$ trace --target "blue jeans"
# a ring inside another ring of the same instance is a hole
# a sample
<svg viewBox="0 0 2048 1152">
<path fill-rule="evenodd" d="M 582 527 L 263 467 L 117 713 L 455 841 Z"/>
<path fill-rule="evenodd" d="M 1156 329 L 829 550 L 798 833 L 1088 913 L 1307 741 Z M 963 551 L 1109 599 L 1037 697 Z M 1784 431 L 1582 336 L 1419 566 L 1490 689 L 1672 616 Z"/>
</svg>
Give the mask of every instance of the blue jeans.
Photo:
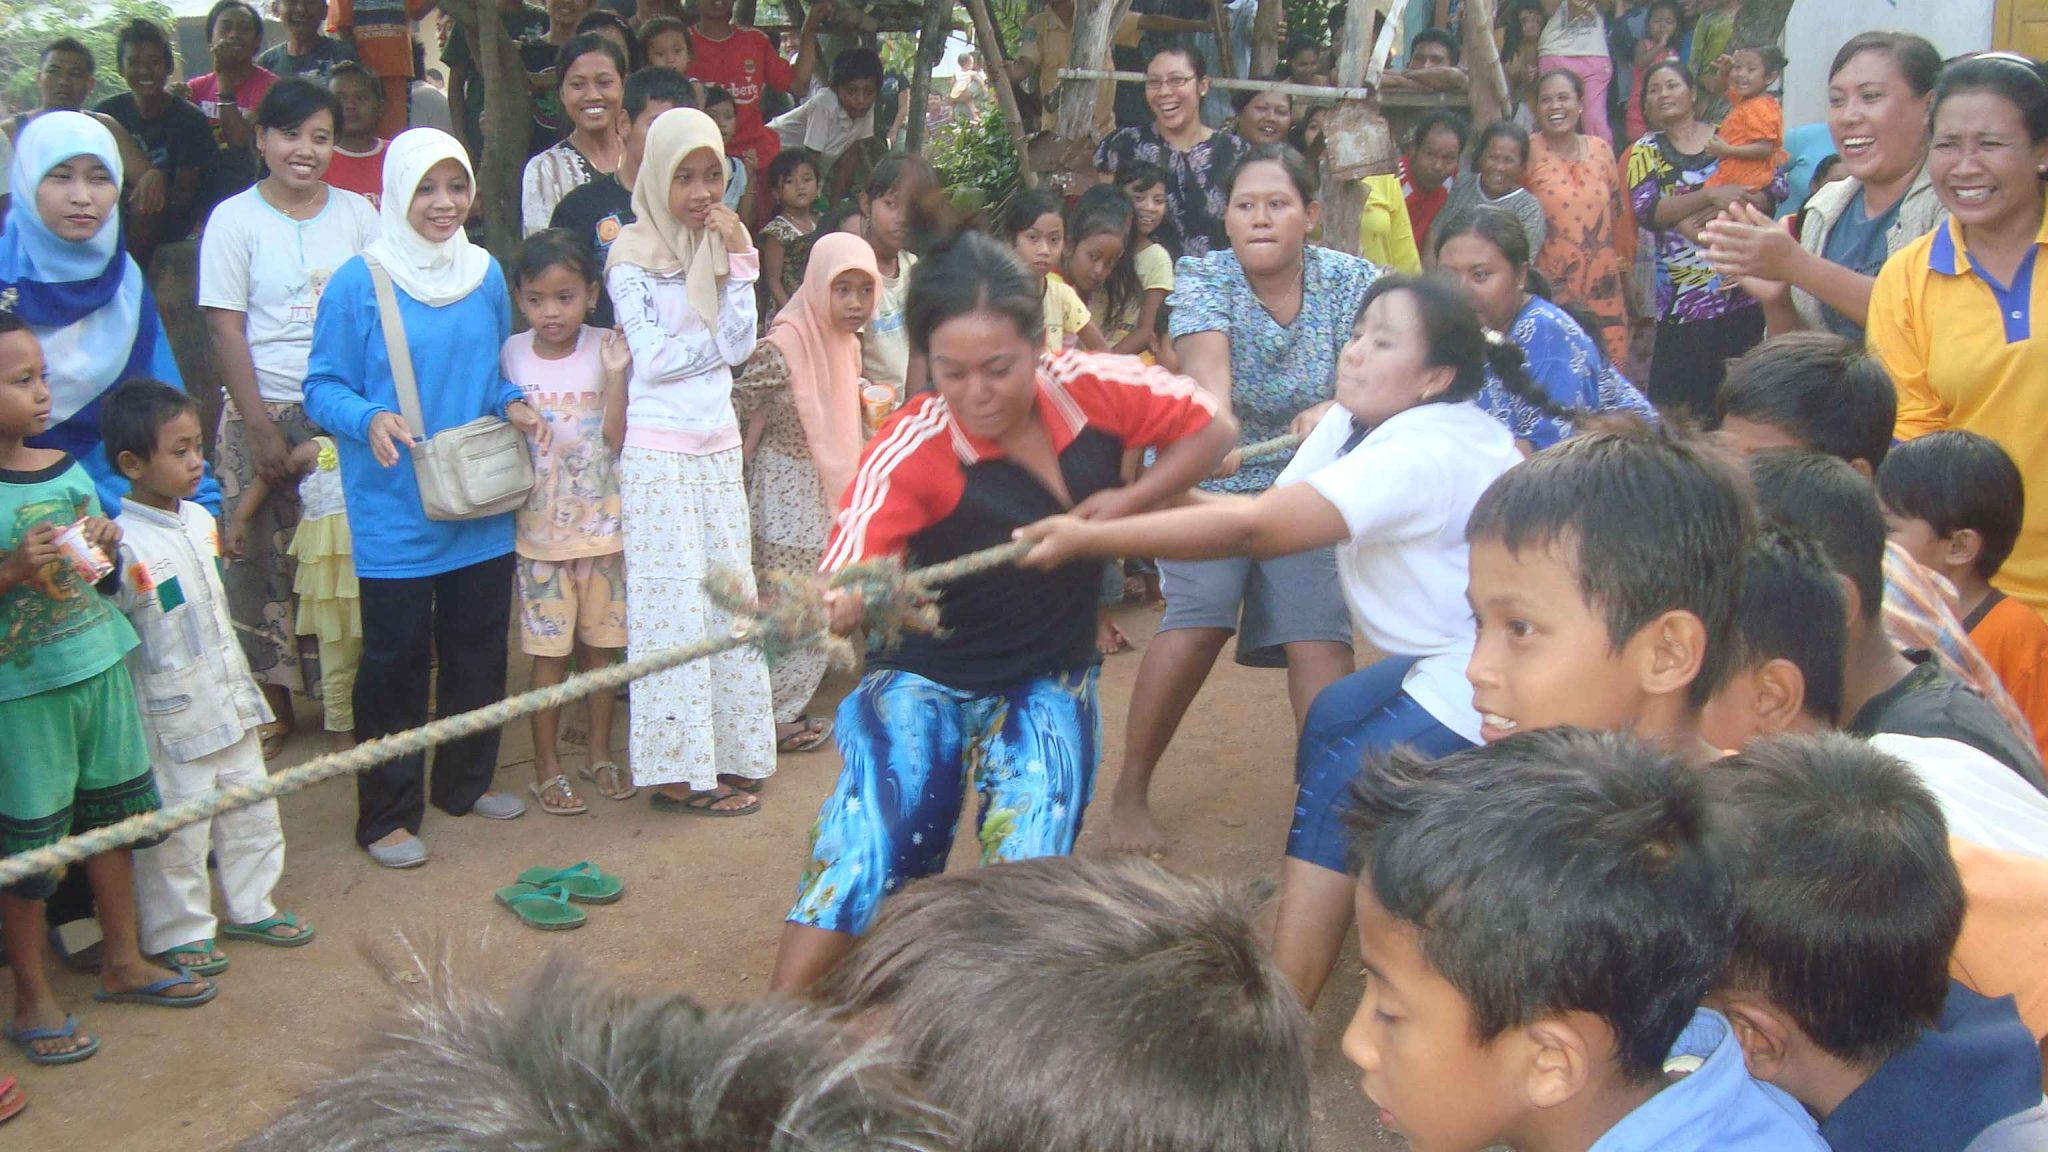
<svg viewBox="0 0 2048 1152">
<path fill-rule="evenodd" d="M 869 672 L 839 706 L 836 730 L 844 768 L 813 829 L 810 856 L 789 922 L 858 935 L 871 924 L 883 899 L 909 881 L 943 871 L 969 791 L 982 797 L 978 823 L 982 863 L 1072 853 L 1091 794 L 1101 746 L 1096 668 L 1034 679 L 999 693 L 980 695 L 954 689 L 906 671 Z"/>
<path fill-rule="evenodd" d="M 1366 756 L 1401 745 L 1432 759 L 1471 747 L 1471 743 L 1444 726 L 1402 690 L 1402 683 L 1417 658 L 1396 656 L 1385 659 L 1332 684 L 1316 697 L 1306 719 L 1297 749 L 1297 802 L 1285 855 L 1341 874 L 1353 871 L 1349 851 L 1351 838 L 1344 821 L 1353 784 Z"/>
</svg>

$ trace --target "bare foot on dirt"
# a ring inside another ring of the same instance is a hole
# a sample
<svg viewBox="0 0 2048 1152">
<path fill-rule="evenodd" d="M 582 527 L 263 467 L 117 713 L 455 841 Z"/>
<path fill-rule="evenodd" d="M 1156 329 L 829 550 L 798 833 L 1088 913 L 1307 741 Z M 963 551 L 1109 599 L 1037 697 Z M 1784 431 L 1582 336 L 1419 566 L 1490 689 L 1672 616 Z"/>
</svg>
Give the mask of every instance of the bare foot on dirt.
<svg viewBox="0 0 2048 1152">
<path fill-rule="evenodd" d="M 1113 853 L 1159 859 L 1167 855 L 1167 842 L 1153 821 L 1148 805 L 1142 802 L 1130 803 L 1119 801 L 1112 806 L 1109 837 L 1109 849 Z"/>
</svg>

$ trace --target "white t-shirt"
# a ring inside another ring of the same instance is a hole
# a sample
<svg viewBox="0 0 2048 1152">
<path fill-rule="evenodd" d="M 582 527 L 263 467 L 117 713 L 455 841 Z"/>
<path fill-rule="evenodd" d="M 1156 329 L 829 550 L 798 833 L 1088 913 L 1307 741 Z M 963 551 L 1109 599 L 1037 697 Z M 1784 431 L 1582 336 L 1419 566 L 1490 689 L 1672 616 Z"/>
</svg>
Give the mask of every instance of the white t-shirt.
<svg viewBox="0 0 2048 1152">
<path fill-rule="evenodd" d="M 246 333 L 262 400 L 272 403 L 301 403 L 317 305 L 331 274 L 379 234 L 378 212 L 360 195 L 329 186 L 326 205 L 312 220 L 295 221 L 271 206 L 254 186 L 220 202 L 208 219 L 201 241 L 199 306 L 246 313 Z"/>
<path fill-rule="evenodd" d="M 1571 0 L 1565 0 L 1546 21 L 1539 40 L 1538 57 L 1606 57 L 1609 53 L 1603 18 L 1597 8 L 1590 7 L 1582 14 L 1575 13 Z"/>
<path fill-rule="evenodd" d="M 1933 794 L 1941 808 L 1950 836 L 1993 849 L 2036 858 L 2048 858 L 2048 796 L 2043 796 L 2013 770 L 1980 750 L 1955 740 L 1881 732 L 1869 738 L 1869 745 L 1902 761 Z"/>
<path fill-rule="evenodd" d="M 874 112 L 872 107 L 858 119 L 849 116 L 833 91 L 826 89 L 816 93 L 799 105 L 768 123 L 768 127 L 776 132 L 783 148 L 803 147 L 819 154 L 827 165 L 834 163 L 853 143 L 874 136 Z"/>
<path fill-rule="evenodd" d="M 1342 513 L 1351 537 L 1335 549 L 1341 585 L 1356 627 L 1375 647 L 1389 653 L 1422 657 L 1403 681 L 1406 693 L 1446 727 L 1476 744 L 1481 727 L 1465 672 L 1476 638 L 1466 594 L 1470 560 L 1464 531 L 1472 509 L 1489 484 L 1522 459 L 1507 428 L 1472 402 L 1421 404 L 1384 421 L 1346 454 L 1341 450 L 1355 429 L 1349 412 L 1335 405 L 1312 431 L 1276 483 L 1306 482 Z"/>
</svg>

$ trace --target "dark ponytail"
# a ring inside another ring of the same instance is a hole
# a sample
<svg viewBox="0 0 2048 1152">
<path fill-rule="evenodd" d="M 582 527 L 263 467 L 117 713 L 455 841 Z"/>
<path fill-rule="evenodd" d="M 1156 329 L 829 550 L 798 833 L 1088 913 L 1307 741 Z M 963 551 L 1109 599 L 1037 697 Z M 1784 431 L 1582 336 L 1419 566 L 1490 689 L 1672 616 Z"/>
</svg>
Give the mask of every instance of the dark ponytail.
<svg viewBox="0 0 2048 1152">
<path fill-rule="evenodd" d="M 1577 409 L 1567 408 L 1556 404 L 1529 372 L 1525 353 L 1506 334 L 1487 330 L 1485 358 L 1486 366 L 1505 391 L 1546 416 L 1575 423 L 1590 414 Z"/>
</svg>

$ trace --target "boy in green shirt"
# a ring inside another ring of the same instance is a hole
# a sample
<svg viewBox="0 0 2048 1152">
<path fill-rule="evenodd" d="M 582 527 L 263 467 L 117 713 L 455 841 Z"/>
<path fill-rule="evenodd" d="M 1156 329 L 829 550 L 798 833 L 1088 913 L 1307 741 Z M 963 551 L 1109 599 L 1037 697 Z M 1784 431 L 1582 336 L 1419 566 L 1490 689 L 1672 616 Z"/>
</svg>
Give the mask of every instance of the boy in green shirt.
<svg viewBox="0 0 2048 1152">
<path fill-rule="evenodd" d="M 121 659 L 138 641 L 130 625 L 66 558 L 58 539 L 74 523 L 103 557 L 114 553 L 121 530 L 102 515 L 92 480 L 68 454 L 23 443 L 47 428 L 52 404 L 41 347 L 29 325 L 13 312 L 0 312 L 0 746 L 8 750 L 0 769 L 0 856 L 16 855 L 160 806 L 133 692 Z M 0 931 L 10 955 L 15 1012 L 0 1030 L 34 1064 L 76 1063 L 100 1047 L 57 1003 L 44 968 L 44 903 L 58 877 L 44 874 L 0 889 Z M 119 848 L 85 862 L 104 936 L 100 1001 L 190 1008 L 213 999 L 217 988 L 180 972 L 168 977 L 139 953 L 132 850 Z"/>
</svg>

